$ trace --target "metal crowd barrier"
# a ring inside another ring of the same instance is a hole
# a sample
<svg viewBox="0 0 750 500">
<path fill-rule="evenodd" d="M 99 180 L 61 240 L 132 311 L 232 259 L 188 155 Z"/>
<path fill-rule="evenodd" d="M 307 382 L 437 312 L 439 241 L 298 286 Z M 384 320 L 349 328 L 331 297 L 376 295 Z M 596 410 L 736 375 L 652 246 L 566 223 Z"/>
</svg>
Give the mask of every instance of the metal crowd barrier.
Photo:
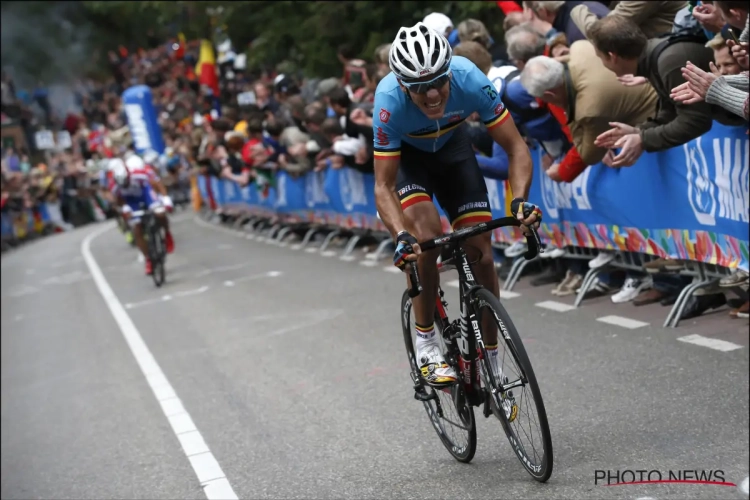
<svg viewBox="0 0 750 500">
<path fill-rule="evenodd" d="M 540 151 L 532 149 L 535 173 L 528 199 L 539 201 L 544 213 L 544 222 L 540 231 L 542 242 L 564 249 L 564 259 L 591 260 L 601 252 L 614 253 L 615 258 L 603 267 L 588 270 L 575 299 L 575 307 L 580 306 L 601 272 L 616 269 L 642 273 L 644 264 L 661 256 L 688 262 L 681 274 L 693 277 L 693 282 L 682 290 L 663 325 L 676 327 L 694 292 L 737 268 L 748 269 L 748 197 L 733 186 L 748 186 L 748 141 L 744 128 L 731 128 L 715 123 L 710 132 L 679 148 L 655 154 L 644 154 L 635 166 L 625 169 L 612 169 L 602 165 L 589 166 L 573 183 L 554 183 L 542 172 Z M 346 168 L 294 176 L 278 171 L 274 180 L 262 189 L 255 185 L 240 187 L 233 183 L 215 178 L 198 177 L 198 187 L 203 199 L 220 214 L 236 216 L 235 224 L 268 243 L 284 244 L 291 232 L 299 233 L 301 240 L 296 247 L 311 251 L 313 242 L 321 241 L 314 251 L 326 252 L 335 240 L 346 240 L 340 258 L 348 260 L 358 244 L 367 239 L 375 241 L 376 249 L 365 257 L 369 260 L 380 260 L 392 244 L 374 204 L 374 177 Z M 510 193 L 506 182 L 485 179 L 492 217 L 506 217 Z M 531 262 L 520 257 L 512 263 L 501 289 L 511 291 Z M 493 232 L 493 246 L 500 251 L 520 238 L 513 227 Z M 444 231 L 450 232 L 448 221 L 442 216 Z"/>
</svg>

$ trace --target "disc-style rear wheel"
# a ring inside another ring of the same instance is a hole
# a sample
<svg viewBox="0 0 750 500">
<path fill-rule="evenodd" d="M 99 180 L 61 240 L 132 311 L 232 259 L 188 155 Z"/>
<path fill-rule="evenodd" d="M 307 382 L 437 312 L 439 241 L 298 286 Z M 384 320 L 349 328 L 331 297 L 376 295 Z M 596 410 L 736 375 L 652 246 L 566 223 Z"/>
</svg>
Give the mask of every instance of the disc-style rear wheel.
<svg viewBox="0 0 750 500">
<path fill-rule="evenodd" d="M 494 414 L 500 421 L 514 452 L 524 467 L 536 481 L 546 482 L 552 474 L 553 464 L 552 440 L 542 396 L 532 367 L 524 346 L 510 317 L 498 299 L 486 289 L 478 289 L 472 295 L 472 305 L 477 318 L 484 319 L 483 315 L 490 315 L 496 325 L 498 333 L 498 354 L 497 365 L 502 374 L 490 373 L 495 371 L 486 351 L 482 352 L 480 368 L 485 387 L 491 400 L 491 407 Z M 516 384 L 512 389 L 507 387 Z"/>
<path fill-rule="evenodd" d="M 413 331 L 412 302 L 406 290 L 401 302 L 403 336 L 411 370 L 411 376 L 417 399 L 421 399 L 432 425 L 444 446 L 455 459 L 466 464 L 472 460 L 476 450 L 477 439 L 476 434 L 476 425 L 473 409 L 467 402 L 462 384 L 457 383 L 445 388 L 434 388 L 426 384 L 421 377 L 413 342 L 414 336 Z M 436 331 L 443 347 L 441 331 Z M 436 321 L 436 330 L 440 323 Z"/>
</svg>

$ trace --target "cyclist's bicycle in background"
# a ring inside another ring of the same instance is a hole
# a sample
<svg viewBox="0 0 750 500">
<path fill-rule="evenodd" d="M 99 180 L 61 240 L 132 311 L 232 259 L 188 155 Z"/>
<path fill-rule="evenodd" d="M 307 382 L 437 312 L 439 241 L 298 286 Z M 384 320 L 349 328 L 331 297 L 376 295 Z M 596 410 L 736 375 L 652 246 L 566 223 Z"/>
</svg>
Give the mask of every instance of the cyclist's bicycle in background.
<svg viewBox="0 0 750 500">
<path fill-rule="evenodd" d="M 160 206 L 150 209 L 142 203 L 140 209 L 131 213 L 132 218 L 140 218 L 141 229 L 148 248 L 148 254 L 152 267 L 152 271 L 151 275 L 156 286 L 159 287 L 164 283 L 166 275 L 165 263 L 167 254 L 165 240 L 164 228 L 155 215 L 165 213 L 165 208 Z"/>
<path fill-rule="evenodd" d="M 458 380 L 451 386 L 438 388 L 428 385 L 422 377 L 416 358 L 413 339 L 412 298 L 422 293 L 416 265 L 410 264 L 410 288 L 404 292 L 401 305 L 403 334 L 411 369 L 411 374 L 416 400 L 422 401 L 433 426 L 445 447 L 459 461 L 469 463 L 476 452 L 476 424 L 473 407 L 482 406 L 485 418 L 494 415 L 499 420 L 515 454 L 535 480 L 542 482 L 549 480 L 553 467 L 552 442 L 545 408 L 533 369 L 523 344 L 510 317 L 494 294 L 476 283 L 469 258 L 462 244 L 467 239 L 500 227 L 521 225 L 514 217 L 505 217 L 458 230 L 446 235 L 418 244 L 423 251 L 446 246 L 451 257 L 437 265 L 440 272 L 457 268 L 459 276 L 460 318 L 451 322 L 448 318 L 443 290 L 439 287 L 435 315 L 435 325 L 442 340 L 446 361 L 458 373 Z M 483 315 L 491 315 L 498 329 L 498 345 L 504 347 L 505 354 L 498 354 L 498 365 L 500 372 L 496 374 L 485 348 L 481 328 Z M 529 227 L 527 259 L 534 258 L 539 250 L 539 239 L 535 230 Z"/>
</svg>

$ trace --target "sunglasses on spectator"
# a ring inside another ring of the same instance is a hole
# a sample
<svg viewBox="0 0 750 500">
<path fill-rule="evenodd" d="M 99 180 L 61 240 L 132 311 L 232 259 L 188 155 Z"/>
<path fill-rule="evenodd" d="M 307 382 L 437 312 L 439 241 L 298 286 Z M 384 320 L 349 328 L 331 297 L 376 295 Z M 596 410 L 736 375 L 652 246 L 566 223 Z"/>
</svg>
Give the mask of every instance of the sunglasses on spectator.
<svg viewBox="0 0 750 500">
<path fill-rule="evenodd" d="M 424 82 L 417 81 L 413 82 L 409 82 L 405 80 L 401 80 L 401 84 L 409 90 L 410 92 L 418 94 L 426 94 L 429 90 L 442 88 L 449 79 L 450 77 L 450 70 L 445 70 L 447 71 L 431 80 Z"/>
</svg>

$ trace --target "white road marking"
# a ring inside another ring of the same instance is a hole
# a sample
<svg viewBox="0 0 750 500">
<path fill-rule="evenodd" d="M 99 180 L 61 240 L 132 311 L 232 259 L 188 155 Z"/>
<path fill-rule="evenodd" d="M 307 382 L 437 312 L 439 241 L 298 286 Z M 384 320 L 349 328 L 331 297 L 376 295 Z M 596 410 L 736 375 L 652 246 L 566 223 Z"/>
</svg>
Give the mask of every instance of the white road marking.
<svg viewBox="0 0 750 500">
<path fill-rule="evenodd" d="M 42 283 L 43 285 L 62 284 L 60 285 L 70 284 L 91 279 L 90 275 L 82 271 L 75 271 L 59 276 L 53 276 L 44 280 Z"/>
<path fill-rule="evenodd" d="M 223 266 L 213 268 L 205 269 L 194 274 L 193 277 L 200 277 L 205 276 L 209 274 L 221 272 L 237 270 L 252 264 L 252 262 L 246 262 L 248 263 L 239 264 L 235 265 Z"/>
<path fill-rule="evenodd" d="M 237 278 L 234 279 L 233 282 L 236 283 L 254 280 L 263 278 L 268 277 L 277 277 L 283 274 L 281 271 L 269 271 L 264 273 Z"/>
<path fill-rule="evenodd" d="M 18 288 L 13 290 L 4 297 L 12 297 L 16 298 L 21 297 L 27 295 L 34 294 L 40 290 L 30 285 L 23 285 Z"/>
<path fill-rule="evenodd" d="M 500 290 L 499 295 L 500 299 L 510 299 L 518 297 L 522 294 L 510 291 Z M 452 287 L 459 288 L 460 284 L 459 280 L 452 280 L 445 283 L 446 286 L 450 286 Z"/>
<path fill-rule="evenodd" d="M 394 266 L 387 266 L 382 269 L 386 272 L 388 272 L 397 274 L 402 272 L 402 271 Z"/>
<path fill-rule="evenodd" d="M 610 315 L 603 317 L 597 318 L 597 321 L 618 326 L 629 329 L 635 329 L 650 325 L 649 323 L 636 320 L 620 316 L 614 315 Z"/>
<path fill-rule="evenodd" d="M 340 257 L 340 260 L 350 262 L 354 261 L 356 258 L 356 256 L 351 255 L 348 255 Z"/>
<path fill-rule="evenodd" d="M 132 303 L 127 303 L 123 306 L 127 309 L 131 309 L 142 306 L 171 300 L 176 297 L 182 297 L 186 296 L 195 295 L 206 292 L 211 287 L 207 286 L 204 286 L 197 289 L 182 291 L 175 292 L 171 295 L 167 294 L 160 297 L 145 300 L 140 302 Z"/>
<path fill-rule="evenodd" d="M 229 280 L 228 280 L 223 283 L 224 285 L 225 286 L 230 287 L 234 286 L 234 282 Z"/>
<path fill-rule="evenodd" d="M 566 312 L 575 309 L 575 307 L 571 305 L 555 301 L 544 301 L 534 304 L 538 307 L 544 308 L 558 312 Z"/>
<path fill-rule="evenodd" d="M 90 249 L 93 239 L 116 226 L 112 224 L 103 227 L 87 236 L 82 243 L 81 252 L 97 287 L 120 329 L 137 363 L 159 403 L 167 400 L 171 400 L 169 415 L 162 404 L 162 409 L 175 434 L 180 441 L 208 500 L 229 499 L 233 500 L 238 498 L 218 463 L 206 445 L 199 453 L 190 455 L 179 434 L 190 432 L 200 435 L 189 414 L 183 407 L 180 413 L 176 404 L 182 405 L 177 395 L 134 324 L 105 278 Z M 195 444 L 195 436 L 189 438 Z"/>
<path fill-rule="evenodd" d="M 209 286 L 206 285 L 199 288 L 198 289 L 190 290 L 175 292 L 174 295 L 176 297 L 181 297 L 203 293 L 209 289 Z"/>
<path fill-rule="evenodd" d="M 58 262 L 49 266 L 49 267 L 53 269 L 63 267 L 67 267 L 72 265 L 73 264 L 83 261 L 83 258 L 79 257 L 77 257 L 70 260 L 69 260 Z"/>
<path fill-rule="evenodd" d="M 359 264 L 366 267 L 374 267 L 378 265 L 379 264 L 377 261 L 373 260 L 366 260 L 364 261 L 360 261 Z"/>
<path fill-rule="evenodd" d="M 314 247 L 310 247 L 312 248 L 307 248 L 306 247 L 305 252 L 310 253 L 314 253 L 318 251 L 318 248 Z"/>
<path fill-rule="evenodd" d="M 726 341 L 718 339 L 706 337 L 698 334 L 694 334 L 678 338 L 676 340 L 704 347 L 707 347 L 716 350 L 726 352 L 742 348 L 742 346 Z"/>
<path fill-rule="evenodd" d="M 332 257 L 336 255 L 336 251 L 330 250 L 326 250 L 328 251 L 321 252 L 321 256 L 328 257 Z"/>
<path fill-rule="evenodd" d="M 287 313 L 282 315 L 278 314 L 264 315 L 254 316 L 249 318 L 254 322 L 273 320 L 282 320 L 288 324 L 280 328 L 254 338 L 257 339 L 279 336 L 290 332 L 309 327 L 315 324 L 335 318 L 345 313 L 343 309 L 322 309 L 317 310 Z M 295 319 L 300 320 L 295 322 Z"/>
<path fill-rule="evenodd" d="M 738 486 L 739 490 L 746 495 L 750 495 L 750 477 L 746 477 Z"/>
<path fill-rule="evenodd" d="M 245 238 L 249 240 L 253 240 L 255 239 L 255 235 L 251 234 L 247 234 L 246 236 L 245 234 Z"/>
</svg>

